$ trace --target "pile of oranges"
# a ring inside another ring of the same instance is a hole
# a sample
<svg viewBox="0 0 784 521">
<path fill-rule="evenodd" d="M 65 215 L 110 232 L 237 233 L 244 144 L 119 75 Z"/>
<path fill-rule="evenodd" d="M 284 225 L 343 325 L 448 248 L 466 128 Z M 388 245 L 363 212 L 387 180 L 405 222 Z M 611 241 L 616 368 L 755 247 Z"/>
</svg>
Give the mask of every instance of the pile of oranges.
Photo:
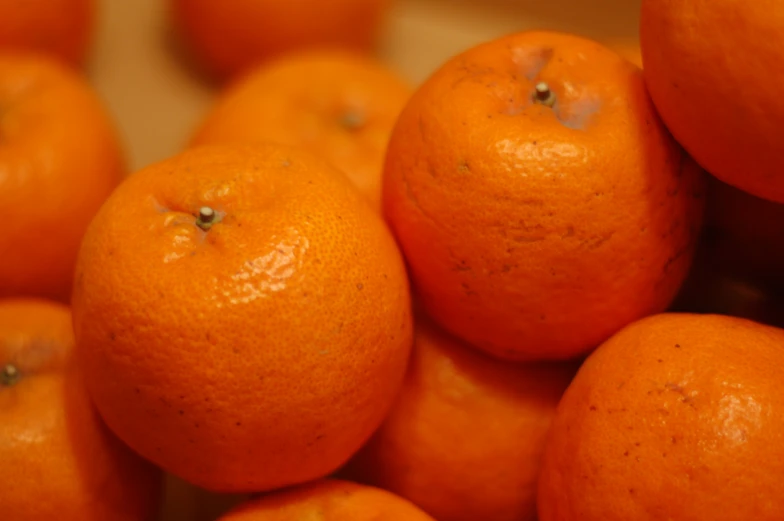
<svg viewBox="0 0 784 521">
<path fill-rule="evenodd" d="M 784 54 L 775 44 L 784 27 L 771 2 L 642 0 L 639 47 L 593 41 L 581 35 L 543 30 L 512 34 L 469 48 L 447 60 L 419 85 L 411 85 L 373 53 L 389 1 L 171 0 L 171 21 L 195 66 L 221 91 L 181 152 L 129 173 L 120 134 L 81 67 L 91 46 L 95 4 L 87 0 L 60 0 L 34 8 L 0 0 L 0 206 L 4 211 L 0 252 L 0 518 L 12 520 L 158 521 L 166 475 L 206 492 L 239 498 L 219 521 L 522 521 L 783 520 L 784 512 L 784 305 L 784 150 L 777 143 L 784 116 L 779 87 Z"/>
</svg>

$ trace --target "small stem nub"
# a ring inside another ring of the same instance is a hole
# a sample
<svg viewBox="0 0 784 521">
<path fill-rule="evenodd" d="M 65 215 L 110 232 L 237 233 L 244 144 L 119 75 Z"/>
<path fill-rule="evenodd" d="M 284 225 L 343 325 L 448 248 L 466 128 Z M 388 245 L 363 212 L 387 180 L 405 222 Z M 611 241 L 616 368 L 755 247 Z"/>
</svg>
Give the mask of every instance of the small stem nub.
<svg viewBox="0 0 784 521">
<path fill-rule="evenodd" d="M 209 230 L 216 221 L 217 215 L 215 211 L 211 208 L 207 206 L 204 206 L 200 208 L 198 217 L 195 224 L 203 230 Z"/>
<path fill-rule="evenodd" d="M 340 120 L 343 127 L 349 130 L 357 130 L 362 127 L 365 123 L 365 118 L 363 113 L 358 110 L 350 109 L 343 113 Z"/>
<path fill-rule="evenodd" d="M 7 364 L 0 371 L 0 385 L 9 387 L 15 384 L 20 378 L 20 374 L 18 369 L 15 365 L 11 364 Z"/>
<path fill-rule="evenodd" d="M 552 107 L 555 103 L 556 99 L 555 94 L 551 90 L 549 86 L 546 82 L 540 82 L 535 85 L 534 102 L 544 105 L 548 107 Z"/>
</svg>

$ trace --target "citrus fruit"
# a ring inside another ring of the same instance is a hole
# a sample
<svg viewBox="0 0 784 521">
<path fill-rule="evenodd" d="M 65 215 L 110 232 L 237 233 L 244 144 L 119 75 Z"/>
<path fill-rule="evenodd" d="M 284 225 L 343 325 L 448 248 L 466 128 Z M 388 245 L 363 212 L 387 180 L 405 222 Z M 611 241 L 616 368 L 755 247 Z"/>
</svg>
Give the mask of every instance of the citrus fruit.
<svg viewBox="0 0 784 521">
<path fill-rule="evenodd" d="M 9 218 L 5 219 L 0 239 L 3 260 L 0 264 L 0 297 L 33 296 L 67 301 L 70 295 L 78 247 L 89 222 L 108 195 L 121 180 L 125 172 L 125 158 L 113 121 L 100 98 L 86 80 L 62 64 L 50 58 L 25 52 L 0 52 L 0 206 Z"/>
<path fill-rule="evenodd" d="M 191 145 L 231 142 L 278 142 L 302 147 L 322 156 L 346 174 L 380 212 L 381 178 L 384 155 L 392 128 L 410 93 L 411 87 L 398 73 L 377 59 L 347 50 L 319 49 L 290 54 L 257 68 L 223 92 L 208 113 L 203 118 L 192 137 Z"/>
<path fill-rule="evenodd" d="M 323 477 L 344 463 L 369 437 L 385 416 L 402 382 L 412 342 L 412 323 L 409 290 L 403 259 L 388 228 L 344 175 L 316 156 L 285 145 L 213 145 L 194 148 L 133 173 L 114 191 L 88 229 L 80 252 L 73 301 L 74 320 L 78 351 L 93 398 L 107 423 L 126 443 L 167 471 L 199 487 L 218 492 L 258 492 Z"/>
<path fill-rule="evenodd" d="M 674 520 L 687 521 L 781 520 L 784 516 L 784 438 L 784 394 L 779 369 L 784 363 L 784 330 L 731 316 L 666 313 L 638 320 L 612 337 L 587 358 L 562 398 L 546 443 L 538 494 L 539 520 L 624 521 Z"/>
<path fill-rule="evenodd" d="M 23 1 L 5 0 L 0 3 L 0 50 L 32 51 L 48 55 L 70 65 L 78 68 L 84 65 L 92 44 L 97 7 L 95 0 L 29 0 Z"/>
<path fill-rule="evenodd" d="M 414 286 L 427 312 L 449 332 L 498 357 L 517 360 L 564 359 L 584 355 L 629 322 L 667 308 L 689 270 L 703 215 L 704 174 L 664 128 L 647 93 L 640 69 L 609 48 L 576 35 L 532 30 L 483 43 L 450 59 L 417 89 L 403 110 L 393 130 L 386 156 L 382 192 L 384 213 L 405 254 Z"/>
<path fill-rule="evenodd" d="M 391 412 L 371 439 L 350 462 L 341 475 L 388 490 L 409 500 L 440 521 L 472 521 L 483 519 L 498 521 L 533 521 L 536 515 L 536 484 L 544 441 L 558 402 L 574 373 L 574 364 L 560 363 L 512 364 L 489 357 L 445 333 L 424 316 L 417 316 L 414 349 L 404 385 Z"/>
<path fill-rule="evenodd" d="M 784 49 L 776 44 L 784 35 L 784 15 L 777 2 L 770 0 L 748 3 L 729 0 L 643 0 L 640 23 L 641 49 L 647 85 L 658 112 L 674 136 L 703 168 L 725 182 L 758 197 L 784 203 L 784 177 L 780 174 L 784 153 L 778 138 L 784 120 L 784 104 L 779 89 L 784 63 Z"/>
<path fill-rule="evenodd" d="M 160 471 L 135 454 L 110 433 L 93 407 L 73 357 L 74 343 L 70 311 L 64 304 L 38 299 L 5 299 L 0 302 L 0 460 L 4 463 L 0 475 L 0 509 L 3 519 L 18 521 L 37 521 L 48 519 L 67 521 L 152 521 L 157 513 L 161 482 Z"/>
<path fill-rule="evenodd" d="M 371 53 L 377 43 L 390 0 L 332 0 L 328 2 L 309 0 L 225 0 L 218 2 L 211 0 L 170 0 L 171 20 L 185 47 L 198 64 L 215 79 L 224 81 L 242 74 L 254 65 L 289 51 L 319 47 L 334 47 Z"/>
<path fill-rule="evenodd" d="M 221 521 L 286 521 L 305 520 L 336 521 L 433 521 L 433 519 L 405 500 L 383 490 L 337 479 L 327 479 L 306 484 L 290 489 L 270 494 L 241 505 L 218 520 Z"/>
</svg>

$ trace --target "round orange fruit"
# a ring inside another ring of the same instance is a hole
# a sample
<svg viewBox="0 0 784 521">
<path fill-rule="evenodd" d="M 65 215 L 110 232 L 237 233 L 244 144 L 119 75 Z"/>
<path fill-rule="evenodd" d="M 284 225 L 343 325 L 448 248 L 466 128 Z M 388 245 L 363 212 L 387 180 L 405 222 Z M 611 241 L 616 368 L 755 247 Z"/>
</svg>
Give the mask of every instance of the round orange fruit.
<svg viewBox="0 0 784 521">
<path fill-rule="evenodd" d="M 63 304 L 37 299 L 5 299 L 0 302 L 0 460 L 3 464 L 0 480 L 0 518 L 15 521 L 40 521 L 46 519 L 69 521 L 151 521 L 156 516 L 161 488 L 160 471 L 134 453 L 113 436 L 103 423 L 92 405 L 73 357 L 74 343 L 70 310 Z"/>
<path fill-rule="evenodd" d="M 203 488 L 220 492 L 259 492 L 324 477 L 344 463 L 366 441 L 385 416 L 401 384 L 412 343 L 412 323 L 409 289 L 403 259 L 389 230 L 347 178 L 324 161 L 297 148 L 280 145 L 217 145 L 197 147 L 133 173 L 113 193 L 91 224 L 83 242 L 77 266 L 73 305 L 78 350 L 92 396 L 108 425 L 134 449 L 169 472 Z"/>
<path fill-rule="evenodd" d="M 121 180 L 125 172 L 125 158 L 114 123 L 101 100 L 90 85 L 74 71 L 48 57 L 26 53 L 0 53 L 0 193 L 0 206 L 9 218 L 5 219 L 0 239 L 0 251 L 4 255 L 0 267 L 0 297 L 27 296 L 45 297 L 67 302 L 71 291 L 74 267 L 80 241 L 88 224 L 108 195 Z"/>
<path fill-rule="evenodd" d="M 434 521 L 433 519 L 407 501 L 383 490 L 337 479 L 327 479 L 316 481 L 278 492 L 273 493 L 243 504 L 225 515 L 218 521 L 293 521 L 298 520 L 339 521 Z"/>
<path fill-rule="evenodd" d="M 731 316 L 664 313 L 637 321 L 613 336 L 587 358 L 561 400 L 546 443 L 538 493 L 539 521 L 645 521 L 669 519 L 683 521 L 733 521 L 748 520 L 771 521 L 784 519 L 784 438 L 784 388 L 781 384 L 780 368 L 784 365 L 784 330 Z"/>
<path fill-rule="evenodd" d="M 276 142 L 303 147 L 323 157 L 346 174 L 380 212 L 381 175 L 386 147 L 394 124 L 411 91 L 409 84 L 392 69 L 374 58 L 348 50 L 320 49 L 290 54 L 256 69 L 226 90 L 203 119 L 191 139 L 191 145 L 239 142 Z"/>
<path fill-rule="evenodd" d="M 414 348 L 406 379 L 393 408 L 382 425 L 341 473 L 348 478 L 383 488 L 409 500 L 440 521 L 533 521 L 536 517 L 536 485 L 544 442 L 558 402 L 574 373 L 574 364 L 560 363 L 513 364 L 495 359 L 448 335 L 423 316 L 417 316 Z"/>
<path fill-rule="evenodd" d="M 201 68 L 219 80 L 227 80 L 242 74 L 255 65 L 290 51 L 320 47 L 351 49 L 363 52 L 372 52 L 376 47 L 390 0 L 332 0 L 328 2 L 309 0 L 220 0 L 170 0 L 172 21 L 184 45 Z"/>
<path fill-rule="evenodd" d="M 775 0 L 740 2 L 734 0 L 642 0 L 640 25 L 641 47 L 647 86 L 659 113 L 673 135 L 702 167 L 725 182 L 758 197 L 784 203 L 784 176 L 780 173 L 784 160 L 784 149 L 780 145 L 779 134 L 784 122 L 784 101 L 779 90 L 784 69 L 784 49 L 775 43 L 784 37 L 784 14 Z"/>
<path fill-rule="evenodd" d="M 31 51 L 45 54 L 73 66 L 80 67 L 84 65 L 93 40 L 97 6 L 95 0 L 5 0 L 0 3 L 0 50 Z"/>
<path fill-rule="evenodd" d="M 690 266 L 703 215 L 704 174 L 671 137 L 659 119 L 645 89 L 641 69 L 608 48 L 576 35 L 534 31 L 511 35 L 479 45 L 449 60 L 416 90 L 399 117 L 390 139 L 383 177 L 383 210 L 407 259 L 412 280 L 427 312 L 448 331 L 494 356 L 515 360 L 564 359 L 583 355 L 631 321 L 665 309 L 676 294 Z"/>
</svg>

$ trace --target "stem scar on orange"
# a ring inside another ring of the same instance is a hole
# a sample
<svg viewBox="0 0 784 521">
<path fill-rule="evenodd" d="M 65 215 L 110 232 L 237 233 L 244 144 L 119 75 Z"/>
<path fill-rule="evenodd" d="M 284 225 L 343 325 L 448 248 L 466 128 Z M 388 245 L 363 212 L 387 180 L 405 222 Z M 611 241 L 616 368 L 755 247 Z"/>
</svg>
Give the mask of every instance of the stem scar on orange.
<svg viewBox="0 0 784 521">
<path fill-rule="evenodd" d="M 112 194 L 87 231 L 79 257 L 73 303 L 78 350 L 94 401 L 109 426 L 134 449 L 171 473 L 205 489 L 220 492 L 259 492 L 324 477 L 344 463 L 381 423 L 402 382 L 412 342 L 412 320 L 408 281 L 402 256 L 384 222 L 346 177 L 322 160 L 299 149 L 281 145 L 209 145 L 191 149 L 133 174 Z"/>
<path fill-rule="evenodd" d="M 690 265 L 704 213 L 704 174 L 667 132 L 648 97 L 640 69 L 610 49 L 579 36 L 549 32 L 524 32 L 484 43 L 449 60 L 418 88 L 397 120 L 387 152 L 383 183 L 383 211 L 406 256 L 413 282 L 427 312 L 449 332 L 498 357 L 517 360 L 564 359 L 584 355 L 630 321 L 665 309 L 678 291 Z"/>
<path fill-rule="evenodd" d="M 197 127 L 190 140 L 190 145 L 215 144 L 219 143 L 272 141 L 305 148 L 320 155 L 346 174 L 380 212 L 381 182 L 385 150 L 396 119 L 411 94 L 411 87 L 397 72 L 378 59 L 352 51 L 331 49 L 314 49 L 289 54 L 253 70 L 222 93 Z"/>
</svg>

